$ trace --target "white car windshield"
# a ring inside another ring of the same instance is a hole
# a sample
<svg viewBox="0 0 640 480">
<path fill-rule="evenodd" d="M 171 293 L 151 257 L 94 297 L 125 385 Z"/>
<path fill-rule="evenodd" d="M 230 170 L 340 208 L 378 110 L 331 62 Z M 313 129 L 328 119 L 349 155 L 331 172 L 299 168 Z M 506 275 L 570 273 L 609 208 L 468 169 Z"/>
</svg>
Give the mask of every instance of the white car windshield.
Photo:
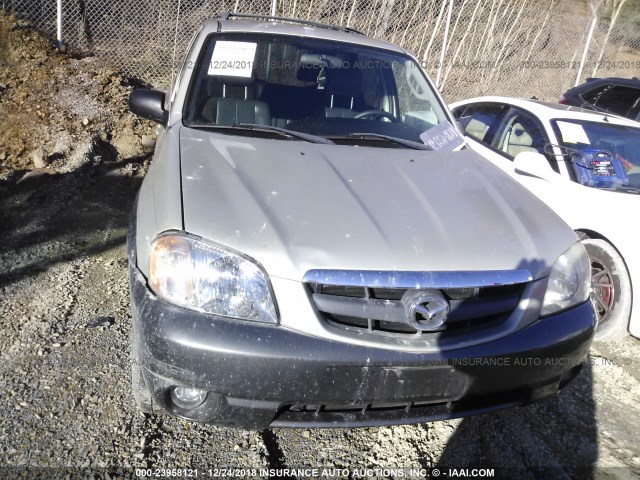
<svg viewBox="0 0 640 480">
<path fill-rule="evenodd" d="M 598 188 L 617 189 L 640 189 L 640 128 L 600 122 L 585 121 L 570 119 L 558 119 L 551 122 L 561 145 L 562 151 L 566 158 L 572 161 L 576 181 L 585 185 Z"/>
<path fill-rule="evenodd" d="M 423 144 L 420 135 L 440 124 L 438 131 L 450 122 L 430 83 L 416 62 L 402 53 L 345 43 L 308 38 L 254 34 L 212 34 L 205 42 L 193 75 L 183 113 L 185 125 L 195 128 L 219 128 L 223 133 L 243 134 L 228 127 L 245 125 L 264 126 L 263 130 L 278 128 L 329 139 L 336 143 L 350 143 L 356 134 L 371 134 L 360 138 L 367 138 L 376 146 L 388 146 L 389 140 L 398 139 Z M 396 142 L 401 147 L 407 145 Z"/>
</svg>

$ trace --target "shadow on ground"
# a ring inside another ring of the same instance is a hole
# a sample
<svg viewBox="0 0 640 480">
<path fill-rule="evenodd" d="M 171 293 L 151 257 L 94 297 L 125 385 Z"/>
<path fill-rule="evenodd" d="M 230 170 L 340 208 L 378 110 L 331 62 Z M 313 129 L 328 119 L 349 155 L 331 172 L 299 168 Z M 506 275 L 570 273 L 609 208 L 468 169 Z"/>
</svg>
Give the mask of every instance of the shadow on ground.
<svg viewBox="0 0 640 480">
<path fill-rule="evenodd" d="M 463 419 L 447 443 L 439 462 L 440 465 L 456 468 L 493 468 L 497 478 L 541 479 L 572 478 L 587 480 L 596 477 L 594 469 L 598 459 L 598 449 L 596 407 L 593 395 L 593 377 L 589 359 L 579 376 L 558 394 L 529 406 Z"/>
<path fill-rule="evenodd" d="M 54 265 L 99 253 L 125 242 L 127 228 L 135 196 L 143 178 L 137 171 L 143 169 L 142 165 L 149 157 L 145 156 L 62 174 L 58 174 L 44 170 L 31 172 L 14 184 L 0 184 L 0 222 L 3 239 L 0 243 L 0 287 L 13 283 L 46 270 Z"/>
</svg>

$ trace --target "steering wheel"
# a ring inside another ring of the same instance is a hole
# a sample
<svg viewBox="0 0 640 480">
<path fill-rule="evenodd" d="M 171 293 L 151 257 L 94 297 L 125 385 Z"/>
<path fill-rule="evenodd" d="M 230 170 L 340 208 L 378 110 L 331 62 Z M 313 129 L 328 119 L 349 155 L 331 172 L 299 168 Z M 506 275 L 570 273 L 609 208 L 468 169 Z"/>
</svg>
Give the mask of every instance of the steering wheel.
<svg viewBox="0 0 640 480">
<path fill-rule="evenodd" d="M 388 119 L 393 122 L 398 123 L 402 121 L 391 113 L 381 110 L 370 109 L 372 110 L 367 110 L 363 111 L 353 117 L 355 119 L 360 119 L 371 116 L 374 117 L 383 117 Z"/>
</svg>

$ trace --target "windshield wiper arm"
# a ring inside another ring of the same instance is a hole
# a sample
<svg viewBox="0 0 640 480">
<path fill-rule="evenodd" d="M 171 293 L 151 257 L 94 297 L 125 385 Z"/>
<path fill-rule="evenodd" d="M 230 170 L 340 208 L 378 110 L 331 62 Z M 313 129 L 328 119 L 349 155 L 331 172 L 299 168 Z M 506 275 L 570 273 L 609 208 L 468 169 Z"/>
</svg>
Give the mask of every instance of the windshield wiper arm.
<svg viewBox="0 0 640 480">
<path fill-rule="evenodd" d="M 244 128 L 257 131 L 272 132 L 276 132 L 288 137 L 293 137 L 313 143 L 326 144 L 334 144 L 334 142 L 324 137 L 295 131 L 279 127 L 266 125 L 243 123 L 237 123 L 230 126 L 233 128 Z"/>
<path fill-rule="evenodd" d="M 334 142 L 326 138 L 273 126 L 254 124 L 236 123 L 238 124 L 227 125 L 205 124 L 200 124 L 190 125 L 191 128 L 207 130 L 239 130 L 265 132 L 275 133 L 281 136 L 291 138 L 295 138 L 313 143 L 326 144 L 334 144 Z"/>
<path fill-rule="evenodd" d="M 386 140 L 390 142 L 394 143 L 410 148 L 418 150 L 425 150 L 434 151 L 430 146 L 420 143 L 396 137 L 382 134 L 372 133 L 352 133 L 347 135 L 339 137 L 334 136 L 331 138 L 340 139 L 349 139 L 351 138 L 358 139 L 356 138 L 365 139 L 369 138 Z"/>
</svg>

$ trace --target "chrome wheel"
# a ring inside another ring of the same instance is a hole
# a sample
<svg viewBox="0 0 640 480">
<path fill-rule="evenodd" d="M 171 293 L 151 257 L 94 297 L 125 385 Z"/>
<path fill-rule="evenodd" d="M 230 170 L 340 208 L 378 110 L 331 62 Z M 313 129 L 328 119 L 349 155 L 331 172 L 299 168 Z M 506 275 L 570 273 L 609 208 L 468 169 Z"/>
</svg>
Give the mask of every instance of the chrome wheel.
<svg viewBox="0 0 640 480">
<path fill-rule="evenodd" d="M 631 312 L 632 295 L 630 278 L 624 261 L 616 249 L 606 241 L 582 236 L 581 241 L 589 254 L 591 265 L 592 290 L 590 299 L 594 308 L 597 324 L 595 335 L 595 341 L 608 341 L 620 339 L 626 336 Z"/>
<path fill-rule="evenodd" d="M 612 274 L 606 266 L 600 259 L 591 257 L 591 261 L 592 287 L 591 300 L 594 306 L 596 312 L 599 325 L 606 321 L 610 316 L 616 293 Z"/>
</svg>

